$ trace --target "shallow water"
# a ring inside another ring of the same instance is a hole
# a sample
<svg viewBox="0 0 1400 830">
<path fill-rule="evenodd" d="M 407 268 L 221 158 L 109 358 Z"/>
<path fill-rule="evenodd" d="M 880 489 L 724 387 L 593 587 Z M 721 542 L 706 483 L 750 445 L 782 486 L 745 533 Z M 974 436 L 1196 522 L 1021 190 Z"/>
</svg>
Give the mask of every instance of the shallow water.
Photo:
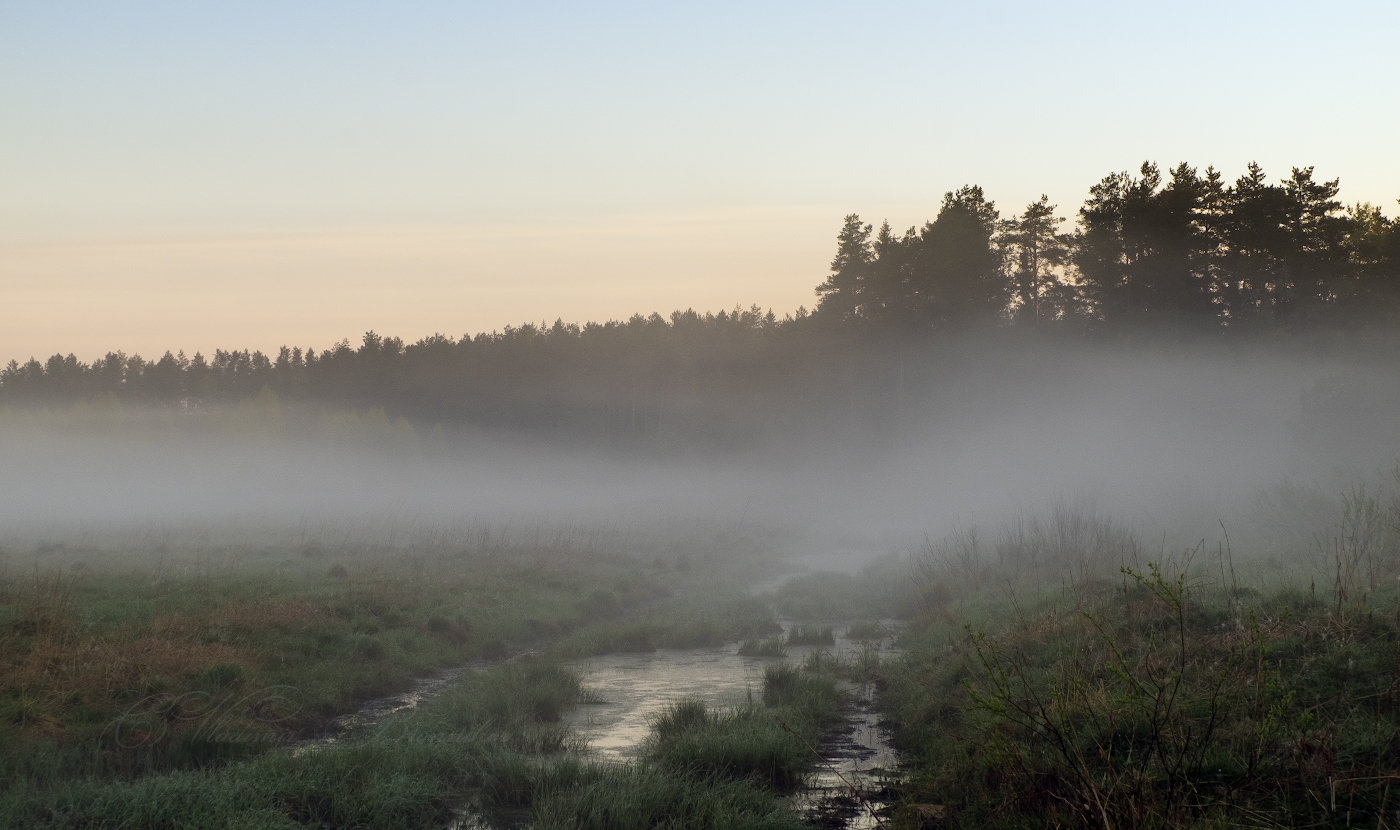
<svg viewBox="0 0 1400 830">
<path fill-rule="evenodd" d="M 826 762 L 819 766 L 806 787 L 791 798 L 794 808 L 827 827 L 874 828 L 882 826 L 876 816 L 886 805 L 879 796 L 886 784 L 899 781 L 899 757 L 888 742 L 888 734 L 879 725 L 879 717 L 873 706 L 873 689 L 869 683 L 850 688 L 855 706 L 846 726 L 824 740 L 818 750 Z"/>
<path fill-rule="evenodd" d="M 684 698 L 699 698 L 714 707 L 736 706 L 761 697 L 764 666 L 772 660 L 737 656 L 737 644 L 728 647 L 679 651 L 663 650 L 649 653 L 609 655 L 575 662 L 573 666 L 581 672 L 585 687 L 602 697 L 603 703 L 580 705 L 567 720 L 576 734 L 587 741 L 590 753 L 602 760 L 619 761 L 635 758 L 650 729 L 650 721 L 672 702 Z"/>
<path fill-rule="evenodd" d="M 585 687 L 603 699 L 601 703 L 579 705 L 566 718 L 567 725 L 588 744 L 584 754 L 605 762 L 623 762 L 637 758 L 650 731 L 650 722 L 675 700 L 695 697 L 718 709 L 761 700 L 765 666 L 783 661 L 798 663 L 817 651 L 852 657 L 871 647 L 887 658 L 898 653 L 891 640 L 863 643 L 838 634 L 836 646 L 788 646 L 786 659 L 739 656 L 737 642 L 723 647 L 609 655 L 570 662 L 583 676 Z M 874 709 L 871 685 L 846 685 L 854 703 L 846 723 L 824 736 L 816 749 L 823 759 L 809 779 L 808 785 L 790 797 L 793 807 L 823 827 L 875 828 L 881 826 L 870 811 L 885 807 L 878 795 L 885 781 L 897 779 L 899 762 Z M 326 736 L 306 742 L 294 752 L 305 752 L 335 741 L 340 735 L 365 729 L 395 712 L 414 707 L 444 691 L 463 671 L 477 670 L 490 664 L 483 660 L 418 681 L 411 690 L 370 702 L 357 712 L 334 720 Z M 464 810 L 450 826 L 454 830 L 493 827 L 482 818 Z M 792 623 L 784 620 L 784 638 Z M 834 626 L 844 635 L 845 626 Z"/>
<path fill-rule="evenodd" d="M 588 742 L 588 753 L 603 761 L 626 761 L 637 757 L 650 730 L 650 722 L 672 702 L 684 698 L 699 698 L 714 707 L 736 706 L 761 699 L 764 667 L 783 659 L 747 657 L 737 654 L 739 643 L 726 647 L 604 656 L 577 661 L 572 664 L 582 674 L 585 686 L 603 699 L 603 703 L 579 706 L 567 720 L 577 735 Z M 855 705 L 847 725 L 826 736 L 816 749 L 824 759 L 807 788 L 792 797 L 794 807 L 814 818 L 820 815 L 828 826 L 875 827 L 879 825 L 850 793 L 852 784 L 870 801 L 886 774 L 897 775 L 898 760 L 872 706 L 872 689 L 868 686 L 850 686 Z M 787 661 L 799 662 L 817 650 L 837 654 L 858 654 L 867 647 L 878 648 L 884 656 L 895 653 L 890 641 L 866 644 L 839 637 L 835 647 L 789 647 Z"/>
</svg>

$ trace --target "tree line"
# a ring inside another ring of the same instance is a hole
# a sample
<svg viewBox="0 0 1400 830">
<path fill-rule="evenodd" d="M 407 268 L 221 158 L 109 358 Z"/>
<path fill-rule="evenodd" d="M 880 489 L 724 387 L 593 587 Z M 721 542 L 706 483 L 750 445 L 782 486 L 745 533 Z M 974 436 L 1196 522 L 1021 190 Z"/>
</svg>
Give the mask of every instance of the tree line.
<svg viewBox="0 0 1400 830">
<path fill-rule="evenodd" d="M 1026 336 L 1077 340 L 1165 336 L 1188 339 L 1345 332 L 1393 324 L 1400 306 L 1400 224 L 1368 204 L 1342 208 L 1337 181 L 1316 182 L 1312 168 L 1295 168 L 1289 178 L 1271 185 L 1256 164 L 1229 186 L 1217 171 L 1180 165 L 1164 175 L 1151 163 L 1134 174 L 1114 173 L 1092 187 L 1071 233 L 1045 196 L 1006 220 L 976 185 L 947 193 L 935 219 L 901 234 L 846 216 L 829 274 L 816 288 L 817 308 L 780 317 L 756 307 L 703 314 L 690 310 L 602 323 L 526 325 L 456 338 L 439 334 L 412 343 L 368 332 L 356 346 L 345 340 L 327 349 L 282 347 L 275 356 L 249 350 L 215 351 L 212 357 L 167 352 L 155 362 L 113 351 L 90 364 L 62 354 L 0 368 L 0 405 L 58 406 L 101 396 L 192 412 L 274 390 L 282 402 L 383 409 L 424 423 L 467 424 L 602 435 L 718 437 L 820 425 L 835 419 L 896 418 L 907 401 L 932 388 L 963 342 L 1010 342 Z"/>
<path fill-rule="evenodd" d="M 1064 221 L 1045 196 L 1006 220 L 977 186 L 946 193 L 936 219 L 897 235 L 886 222 L 877 230 L 854 214 L 846 216 L 829 278 L 818 287 L 818 313 L 879 326 L 918 329 L 962 327 L 992 323 L 1036 326 L 1069 324 L 1110 332 L 1139 328 L 1236 329 L 1334 327 L 1392 321 L 1400 301 L 1400 224 L 1369 203 L 1345 208 L 1338 199 L 1339 180 L 1317 181 L 1312 167 L 1292 169 L 1290 177 L 1272 184 L 1256 163 L 1230 185 L 1214 167 L 1201 172 L 1183 162 L 1164 175 L 1156 164 L 1144 162 L 1137 174 L 1113 173 L 1092 187 L 1072 233 L 1059 230 Z"/>
<path fill-rule="evenodd" d="M 269 388 L 285 406 L 304 404 L 363 409 L 377 408 L 427 424 L 468 425 L 602 435 L 715 434 L 731 422 L 734 401 L 754 417 L 773 418 L 787 403 L 820 394 L 824 384 L 811 376 L 817 367 L 809 359 L 821 342 L 805 310 L 781 319 L 755 307 L 703 314 L 687 311 L 599 323 L 508 326 L 502 331 L 455 338 L 439 334 L 410 343 L 368 331 L 356 346 L 345 340 L 325 350 L 282 347 L 274 357 L 255 351 L 215 351 L 213 358 L 168 353 L 155 362 L 114 352 L 88 365 L 71 355 L 11 364 L 0 372 L 0 405 L 56 406 L 97 399 L 169 407 L 197 416 L 200 411 L 250 398 Z"/>
</svg>

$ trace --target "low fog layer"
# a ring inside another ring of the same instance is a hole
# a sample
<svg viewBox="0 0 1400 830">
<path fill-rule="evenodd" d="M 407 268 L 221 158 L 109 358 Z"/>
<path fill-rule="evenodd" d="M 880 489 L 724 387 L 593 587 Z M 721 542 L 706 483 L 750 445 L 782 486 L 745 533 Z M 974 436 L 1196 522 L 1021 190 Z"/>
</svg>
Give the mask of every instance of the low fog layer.
<svg viewBox="0 0 1400 830">
<path fill-rule="evenodd" d="M 966 521 L 993 522 L 1016 510 L 1058 499 L 1085 500 L 1123 520 L 1170 528 L 1174 539 L 1205 535 L 1223 518 L 1243 536 L 1270 511 L 1269 493 L 1293 487 L 1331 496 L 1392 466 L 1400 454 L 1400 381 L 1395 371 L 1367 365 L 1256 355 L 1079 354 L 1050 372 L 1007 371 L 1005 362 L 984 368 L 971 361 L 902 407 L 879 428 L 832 422 L 819 431 L 738 448 L 698 445 L 629 449 L 506 432 L 397 427 L 400 440 L 287 438 L 273 429 L 232 434 L 171 428 L 183 415 L 122 410 L 119 416 L 61 417 L 6 414 L 0 440 L 0 544 L 18 548 L 45 539 L 74 544 L 110 531 L 208 526 L 354 528 L 389 542 L 406 528 L 554 523 L 626 527 L 677 517 L 735 525 L 749 522 L 800 530 L 805 544 L 821 548 L 893 548 Z"/>
</svg>

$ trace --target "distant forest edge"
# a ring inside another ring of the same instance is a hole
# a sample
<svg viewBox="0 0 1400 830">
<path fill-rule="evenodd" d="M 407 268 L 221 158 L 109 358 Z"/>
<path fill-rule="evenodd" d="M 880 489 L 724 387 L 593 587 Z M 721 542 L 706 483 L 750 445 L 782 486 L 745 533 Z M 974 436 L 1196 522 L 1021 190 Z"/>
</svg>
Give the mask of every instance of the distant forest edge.
<svg viewBox="0 0 1400 830">
<path fill-rule="evenodd" d="M 1354 340 L 1360 332 L 1394 332 L 1400 316 L 1400 223 L 1369 203 L 1343 207 L 1337 181 L 1316 181 L 1311 166 L 1274 185 L 1256 164 L 1229 186 L 1218 171 L 1179 165 L 1165 174 L 1149 162 L 1137 174 L 1114 173 L 1092 187 L 1071 234 L 1045 196 L 1006 220 L 976 185 L 946 193 L 936 219 L 901 233 L 846 216 L 828 277 L 816 288 L 817 308 L 783 316 L 756 308 L 700 314 L 691 310 L 603 323 L 527 325 L 457 339 L 439 334 L 412 343 L 367 332 L 357 347 L 345 340 L 325 350 L 282 347 L 274 358 L 259 351 L 216 351 L 212 357 L 167 352 L 155 362 L 114 351 L 88 365 L 72 355 L 9 363 L 0 373 L 0 405 L 24 408 L 65 406 L 102 399 L 195 413 L 272 393 L 279 402 L 378 410 L 426 424 L 477 425 L 631 436 L 674 433 L 716 436 L 867 413 L 896 421 L 905 405 L 927 391 L 963 343 L 1163 341 L 1180 343 L 1303 338 L 1313 343 Z"/>
</svg>

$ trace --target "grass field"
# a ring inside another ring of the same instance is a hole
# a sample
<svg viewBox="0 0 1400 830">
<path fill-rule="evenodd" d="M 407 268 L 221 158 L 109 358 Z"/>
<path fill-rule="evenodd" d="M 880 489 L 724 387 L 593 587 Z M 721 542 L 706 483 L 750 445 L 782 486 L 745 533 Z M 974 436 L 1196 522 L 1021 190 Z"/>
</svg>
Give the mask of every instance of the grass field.
<svg viewBox="0 0 1400 830">
<path fill-rule="evenodd" d="M 622 651 L 715 646 L 780 632 L 772 605 L 734 590 L 743 569 L 653 556 L 533 546 L 415 551 L 367 547 L 232 545 L 217 551 L 94 551 L 51 546 L 5 557 L 0 590 L 0 827 L 146 827 L 443 826 L 458 809 L 531 817 L 541 826 L 619 826 L 620 817 L 644 827 L 663 819 L 699 826 L 795 826 L 796 818 L 778 799 L 817 761 L 808 746 L 841 702 L 838 695 L 707 714 L 679 734 L 660 723 L 643 761 L 626 769 L 602 768 L 576 756 L 577 743 L 560 721 L 590 694 L 559 660 Z M 446 667 L 476 665 L 419 707 L 318 742 L 331 718 Z"/>
<path fill-rule="evenodd" d="M 250 545 L 183 555 L 157 549 L 106 555 L 54 547 L 5 556 L 0 589 L 0 827 L 442 827 L 462 810 L 539 827 L 797 827 L 802 819 L 784 802 L 820 761 L 818 749 L 846 715 L 848 683 L 868 683 L 908 769 L 880 799 L 895 805 L 890 826 L 995 827 L 1400 827 L 1400 503 L 1383 492 L 1356 489 L 1311 551 L 1234 551 L 1226 539 L 1151 555 L 1133 532 L 1092 511 L 1058 506 L 985 535 L 967 531 L 930 541 L 899 568 L 887 563 L 853 576 L 813 575 L 792 580 L 770 597 L 743 594 L 750 552 L 731 560 L 535 545 L 398 548 Z M 592 763 L 563 724 L 568 711 L 593 699 L 566 661 L 600 654 L 736 644 L 745 655 L 768 657 L 761 696 L 729 709 L 683 699 L 655 719 L 638 761 L 617 767 Z M 330 718 L 443 668 L 474 666 L 425 704 L 318 743 Z M 869 642 L 897 633 L 902 652 L 891 658 L 872 647 L 836 658 L 820 649 L 799 664 L 784 660 L 788 646 L 831 645 L 840 611 L 849 614 L 848 638 Z M 806 615 L 781 637 L 778 612 Z"/>
<path fill-rule="evenodd" d="M 276 550 L 264 548 L 182 560 L 178 555 L 113 553 L 62 566 L 16 568 L 13 558 L 0 574 L 0 735 L 9 749 L 0 758 L 4 776 L 124 775 L 214 762 L 269 744 L 315 735 L 330 717 L 352 709 L 358 701 L 406 688 L 415 677 L 480 658 L 494 659 L 605 621 L 665 596 L 680 580 L 666 566 L 639 566 L 629 557 L 546 550 L 475 551 L 467 549 L 431 555 L 375 551 Z M 237 732 L 248 739 L 237 742 L 212 741 L 208 724 L 217 718 L 222 732 Z"/>
<path fill-rule="evenodd" d="M 817 761 L 810 748 L 820 729 L 839 718 L 842 699 L 831 678 L 791 666 L 767 678 L 763 703 L 721 713 L 693 703 L 678 705 L 656 721 L 645 755 L 636 764 L 620 766 L 591 763 L 572 753 L 571 735 L 559 723 L 564 711 L 590 699 L 575 673 L 548 658 L 523 658 L 465 675 L 440 697 L 338 741 L 263 752 L 254 757 L 132 776 L 21 778 L 10 781 L 0 802 L 0 827 L 286 828 L 317 826 L 388 828 L 444 826 L 462 809 L 505 818 L 530 817 L 538 827 L 797 827 L 802 825 L 781 799 Z"/>
<path fill-rule="evenodd" d="M 1237 561 L 1227 546 L 1198 546 L 1152 562 L 1134 537 L 1105 519 L 1071 512 L 1037 518 L 1041 532 L 1056 527 L 1074 544 L 1050 545 L 1057 533 L 1039 533 L 1039 543 L 1011 531 L 969 557 L 967 534 L 928 546 L 917 563 L 924 595 L 921 615 L 904 630 L 905 657 L 881 665 L 879 700 L 911 774 L 902 794 L 904 821 L 937 815 L 945 827 L 1385 827 L 1400 824 L 1400 787 L 1393 787 L 1400 767 L 1400 566 L 1395 504 L 1350 501 L 1330 543 L 1320 544 L 1312 562 L 1293 560 L 1293 573 Z"/>
</svg>

